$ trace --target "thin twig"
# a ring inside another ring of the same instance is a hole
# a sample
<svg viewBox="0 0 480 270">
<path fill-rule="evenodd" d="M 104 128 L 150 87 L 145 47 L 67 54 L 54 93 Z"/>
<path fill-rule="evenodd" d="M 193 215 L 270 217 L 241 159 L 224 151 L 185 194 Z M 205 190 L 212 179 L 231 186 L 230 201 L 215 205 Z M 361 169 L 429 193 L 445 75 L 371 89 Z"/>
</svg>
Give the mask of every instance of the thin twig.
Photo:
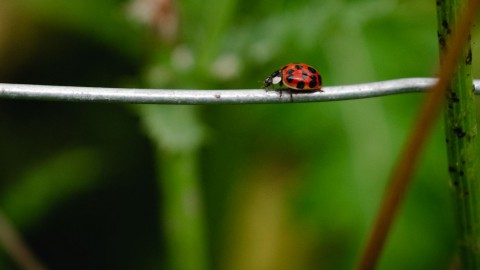
<svg viewBox="0 0 480 270">
<path fill-rule="evenodd" d="M 6 251 L 21 268 L 27 270 L 42 270 L 46 269 L 35 256 L 31 251 L 23 240 L 20 234 L 16 230 L 10 223 L 1 211 L 0 213 L 0 242 L 4 247 Z"/>
<path fill-rule="evenodd" d="M 366 98 L 404 93 L 423 92 L 430 88 L 436 81 L 432 78 L 406 78 L 401 79 L 369 83 L 338 86 L 329 86 L 322 88 L 322 92 L 302 93 L 283 94 L 277 90 L 252 89 L 230 90 L 209 90 L 139 89 L 84 87 L 6 84 L 0 84 L 0 98 L 13 99 L 47 100 L 66 101 L 95 102 L 136 103 L 175 104 L 229 104 L 274 103 L 307 102 L 331 101 Z M 475 85 L 476 93 L 480 95 L 480 80 L 476 80 Z"/>
<path fill-rule="evenodd" d="M 445 91 L 457 66 L 456 64 L 468 39 L 472 23 L 478 11 L 480 4 L 480 0 L 471 0 L 466 6 L 460 21 L 452 36 L 452 41 L 451 46 L 443 58 L 442 64 L 439 71 L 439 79 L 435 85 L 431 88 L 431 94 L 427 95 L 426 99 L 420 111 L 419 116 L 405 147 L 393 171 L 389 186 L 384 196 L 380 210 L 373 228 L 371 236 L 357 268 L 358 270 L 374 269 L 377 263 L 392 223 L 412 177 L 415 166 L 428 136 L 439 114 L 444 96 Z"/>
</svg>

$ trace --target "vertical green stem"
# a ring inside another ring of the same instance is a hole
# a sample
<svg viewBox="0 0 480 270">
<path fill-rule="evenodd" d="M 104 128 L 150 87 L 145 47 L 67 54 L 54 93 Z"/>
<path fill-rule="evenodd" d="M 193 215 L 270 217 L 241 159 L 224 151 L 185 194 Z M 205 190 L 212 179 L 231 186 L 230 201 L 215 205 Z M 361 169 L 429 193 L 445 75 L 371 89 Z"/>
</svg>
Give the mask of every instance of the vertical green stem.
<svg viewBox="0 0 480 270">
<path fill-rule="evenodd" d="M 158 156 L 158 167 L 161 171 L 158 178 L 163 197 L 163 214 L 160 218 L 165 227 L 165 235 L 168 242 L 170 269 L 181 270 L 207 270 L 206 245 L 204 233 L 204 225 L 203 210 L 201 206 L 197 162 L 197 151 L 187 151 L 182 153 L 164 152 Z"/>
<path fill-rule="evenodd" d="M 203 141 L 204 134 L 202 125 L 196 117 L 196 107 L 190 106 L 164 106 L 145 105 L 137 107 L 147 133 L 156 147 L 158 178 L 158 184 L 162 200 L 159 204 L 163 214 L 159 216 L 161 222 L 165 227 L 165 239 L 167 244 L 169 259 L 168 269 L 179 270 L 204 270 L 208 269 L 207 249 L 205 233 L 204 217 L 198 173 L 198 150 Z"/>
<path fill-rule="evenodd" d="M 452 78 L 451 82 L 446 91 L 445 114 L 445 125 L 449 172 L 454 205 L 455 217 L 457 221 L 458 233 L 458 240 L 461 269 L 480 269 L 480 207 L 478 167 L 476 147 L 476 138 L 477 132 L 474 90 L 471 72 L 472 53 L 470 44 L 468 43 L 461 55 L 457 71 Z M 450 46 L 451 34 L 459 20 L 459 15 L 465 4 L 466 0 L 436 0 L 437 6 L 438 28 L 438 36 L 441 53 L 441 60 Z"/>
</svg>

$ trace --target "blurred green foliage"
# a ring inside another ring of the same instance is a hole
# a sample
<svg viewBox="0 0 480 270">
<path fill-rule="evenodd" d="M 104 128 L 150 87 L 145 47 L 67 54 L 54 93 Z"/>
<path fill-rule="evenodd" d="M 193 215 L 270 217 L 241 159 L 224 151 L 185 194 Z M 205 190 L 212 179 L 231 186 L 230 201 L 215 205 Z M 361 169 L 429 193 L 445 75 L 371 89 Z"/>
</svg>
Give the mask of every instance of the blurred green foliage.
<svg viewBox="0 0 480 270">
<path fill-rule="evenodd" d="M 372 99 L 310 104 L 178 106 L 129 106 L 106 104 L 0 101 L 1 208 L 23 234 L 32 249 L 50 269 L 156 269 L 167 266 L 173 269 L 167 230 L 169 195 L 164 193 L 182 170 L 197 186 L 204 215 L 206 244 L 200 245 L 211 269 L 352 269 L 363 246 L 391 169 L 414 119 L 422 96 L 413 94 Z M 211 89 L 258 88 L 265 77 L 287 62 L 307 62 L 321 71 L 326 86 L 408 77 L 431 77 L 438 62 L 434 1 L 356 0 L 290 1 L 180 0 L 165 8 L 136 9 L 142 1 L 110 0 L 8 0 L 0 2 L 0 75 L 1 82 L 66 85 Z M 448 186 L 443 129 L 439 123 L 427 148 L 381 261 L 380 269 L 446 269 L 454 258 L 453 225 Z M 2 252 L 0 258 L 1 269 L 16 269 L 15 264 Z M 474 78 L 478 71 L 477 63 L 473 69 Z"/>
</svg>

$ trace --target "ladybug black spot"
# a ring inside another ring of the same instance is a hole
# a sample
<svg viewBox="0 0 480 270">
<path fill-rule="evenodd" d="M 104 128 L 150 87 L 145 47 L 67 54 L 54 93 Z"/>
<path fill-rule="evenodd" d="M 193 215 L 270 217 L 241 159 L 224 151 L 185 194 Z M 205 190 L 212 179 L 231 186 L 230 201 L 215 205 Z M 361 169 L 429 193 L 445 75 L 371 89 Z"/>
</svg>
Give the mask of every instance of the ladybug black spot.
<svg viewBox="0 0 480 270">
<path fill-rule="evenodd" d="M 314 79 L 312 79 L 309 83 L 309 87 L 311 88 L 315 88 L 317 86 L 317 82 L 316 78 Z"/>
<path fill-rule="evenodd" d="M 303 89 L 305 87 L 305 83 L 303 82 L 298 82 L 296 86 L 298 89 Z"/>
<path fill-rule="evenodd" d="M 295 67 L 297 70 L 301 70 L 302 68 L 302 66 L 300 65 L 295 65 Z"/>
<path fill-rule="evenodd" d="M 286 80 L 287 78 L 287 82 L 291 83 L 294 79 L 294 76 L 292 75 L 288 75 L 290 76 L 287 76 Z"/>
<path fill-rule="evenodd" d="M 287 70 L 286 74 L 293 74 L 295 70 L 294 69 L 291 69 Z"/>
<path fill-rule="evenodd" d="M 313 68 L 309 66 L 310 67 L 307 67 L 308 70 L 313 73 L 317 73 L 317 71 Z"/>
<path fill-rule="evenodd" d="M 308 78 L 308 74 L 306 72 L 302 72 L 302 76 L 303 80 L 306 80 Z"/>
</svg>

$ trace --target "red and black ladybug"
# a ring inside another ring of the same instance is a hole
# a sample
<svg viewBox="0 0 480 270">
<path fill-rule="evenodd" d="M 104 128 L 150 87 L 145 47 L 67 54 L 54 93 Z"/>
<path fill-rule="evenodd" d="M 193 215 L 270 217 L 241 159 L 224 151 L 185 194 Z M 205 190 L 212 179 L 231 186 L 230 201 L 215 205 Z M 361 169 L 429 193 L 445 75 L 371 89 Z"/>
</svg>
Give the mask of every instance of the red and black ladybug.
<svg viewBox="0 0 480 270">
<path fill-rule="evenodd" d="M 322 80 L 321 76 L 317 70 L 311 66 L 303 63 L 291 63 L 282 67 L 271 75 L 265 79 L 264 84 L 265 89 L 272 85 L 278 84 L 282 90 L 283 85 L 292 90 L 299 91 L 317 91 L 321 89 L 322 85 Z"/>
</svg>

